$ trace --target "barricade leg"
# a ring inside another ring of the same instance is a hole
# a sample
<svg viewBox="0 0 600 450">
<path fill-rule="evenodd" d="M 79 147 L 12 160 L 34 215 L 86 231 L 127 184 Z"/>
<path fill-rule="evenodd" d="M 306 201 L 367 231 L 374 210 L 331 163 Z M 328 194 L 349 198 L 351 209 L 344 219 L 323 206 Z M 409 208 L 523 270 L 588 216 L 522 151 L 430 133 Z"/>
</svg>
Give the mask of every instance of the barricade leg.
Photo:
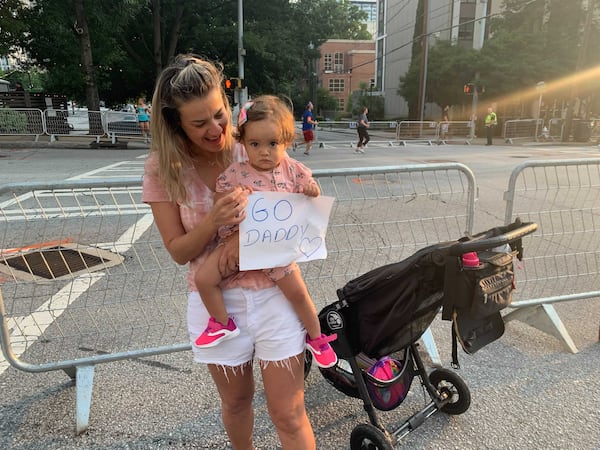
<svg viewBox="0 0 600 450">
<path fill-rule="evenodd" d="M 569 334 L 553 306 L 548 304 L 539 304 L 539 305 L 523 307 L 517 309 L 504 316 L 504 321 L 507 322 L 511 320 L 518 320 L 555 337 L 564 345 L 566 349 L 572 353 L 578 353 L 578 350 Z"/>
<path fill-rule="evenodd" d="M 87 365 L 85 366 L 78 366 L 76 369 L 76 432 L 78 435 L 87 430 L 89 423 L 94 373 L 95 366 L 91 365 Z"/>
<path fill-rule="evenodd" d="M 438 351 L 430 329 L 428 327 L 421 337 L 421 341 L 422 341 L 428 353 L 433 364 L 438 365 L 442 365 L 440 356 Z"/>
</svg>

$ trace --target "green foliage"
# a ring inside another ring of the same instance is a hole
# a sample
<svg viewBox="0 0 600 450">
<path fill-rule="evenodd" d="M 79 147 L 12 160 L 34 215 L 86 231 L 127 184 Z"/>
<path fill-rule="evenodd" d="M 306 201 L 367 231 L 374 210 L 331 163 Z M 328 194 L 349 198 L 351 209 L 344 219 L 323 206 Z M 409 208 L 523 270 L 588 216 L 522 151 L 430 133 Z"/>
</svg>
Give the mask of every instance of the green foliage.
<svg viewBox="0 0 600 450">
<path fill-rule="evenodd" d="M 443 41 L 439 41 L 429 48 L 426 101 L 441 105 L 469 104 L 472 98 L 463 95 L 463 84 L 479 77 L 479 86 L 485 86 L 486 92 L 479 102 L 503 101 L 515 103 L 533 101 L 532 95 L 537 96 L 535 85 L 542 80 L 548 85 L 553 81 L 563 80 L 578 71 L 577 68 L 594 67 L 600 63 L 600 47 L 594 44 L 600 40 L 600 22 L 593 21 L 586 49 L 581 50 L 584 41 L 585 3 L 580 0 L 567 1 L 560 0 L 503 0 L 503 14 L 493 17 L 489 23 L 490 34 L 479 52 Z M 418 101 L 422 51 L 420 45 L 421 26 L 418 20 L 422 5 L 421 0 L 418 6 L 411 63 L 406 74 L 400 77 L 398 93 L 404 97 L 409 105 L 409 115 L 415 118 Z M 592 80 L 585 83 L 565 81 L 551 92 L 545 94 L 547 102 L 568 98 L 571 89 L 575 86 L 581 99 L 591 95 L 588 103 L 593 104 L 600 82 Z M 595 1 L 588 3 L 600 13 L 600 1 Z"/>
<path fill-rule="evenodd" d="M 463 87 L 465 83 L 473 80 L 478 67 L 480 65 L 479 56 L 476 51 L 452 44 L 448 41 L 437 41 L 434 46 L 429 49 L 428 56 L 428 66 L 426 96 L 426 102 L 435 103 L 441 107 L 445 105 L 456 105 L 465 103 L 469 100 L 463 95 Z M 408 72 L 400 78 L 400 84 L 398 93 L 404 97 L 410 105 L 411 117 L 416 118 L 419 91 L 421 59 L 420 53 L 412 61 Z"/>
<path fill-rule="evenodd" d="M 0 108 L 0 133 L 5 134 L 24 134 L 27 129 L 27 117 L 25 113 L 21 111 L 17 111 L 7 108 Z"/>
<path fill-rule="evenodd" d="M 369 111 L 368 115 L 370 120 L 376 120 L 384 117 L 384 98 L 378 95 L 374 95 L 367 82 L 361 82 L 359 85 L 360 89 L 352 93 L 346 108 L 347 112 L 350 112 L 352 117 L 355 118 L 363 111 L 364 107 L 367 107 Z"/>
<path fill-rule="evenodd" d="M 212 0 L 160 1 L 160 30 L 153 27 L 153 2 L 149 0 L 83 0 L 89 28 L 93 59 L 100 98 L 111 104 L 121 103 L 125 98 L 136 98 L 141 95 L 151 96 L 157 72 L 177 53 L 193 52 L 223 63 L 226 75 L 238 76 L 238 0 Z M 310 62 L 319 57 L 317 47 L 328 38 L 369 39 L 370 35 L 359 21 L 364 14 L 346 0 L 300 0 L 296 3 L 285 0 L 244 0 L 244 46 L 246 53 L 244 64 L 244 78 L 251 94 L 282 92 L 287 94 L 306 83 Z M 19 21 L 26 26 L 27 35 L 21 34 L 19 43 L 41 68 L 48 70 L 47 89 L 65 94 L 81 102 L 85 99 L 85 84 L 81 63 L 81 50 L 74 24 L 76 23 L 73 2 L 61 0 L 37 0 L 32 7 L 19 12 Z M 160 48 L 155 52 L 153 38 L 159 37 Z M 308 48 L 312 41 L 314 49 Z"/>
<path fill-rule="evenodd" d="M 2 0 L 0 3 L 0 55 L 8 54 L 19 42 L 25 29 L 24 23 L 16 18 L 20 15 L 24 7 L 22 0 Z"/>
</svg>

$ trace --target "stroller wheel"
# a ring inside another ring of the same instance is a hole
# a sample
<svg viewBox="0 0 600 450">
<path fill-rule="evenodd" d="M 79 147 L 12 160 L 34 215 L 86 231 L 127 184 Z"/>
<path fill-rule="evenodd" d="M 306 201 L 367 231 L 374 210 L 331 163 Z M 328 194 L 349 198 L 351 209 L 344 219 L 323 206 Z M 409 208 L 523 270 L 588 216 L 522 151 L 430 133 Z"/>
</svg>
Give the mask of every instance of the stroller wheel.
<svg viewBox="0 0 600 450">
<path fill-rule="evenodd" d="M 432 384 L 438 391 L 442 395 L 447 394 L 450 398 L 450 402 L 440 409 L 447 414 L 455 415 L 462 414 L 469 408 L 471 400 L 470 390 L 462 378 L 454 372 L 450 370 L 441 368 L 433 371 L 429 374 L 429 379 Z"/>
<path fill-rule="evenodd" d="M 309 350 L 305 350 L 304 359 L 304 379 L 306 380 L 310 372 L 312 365 L 313 357 Z"/>
<path fill-rule="evenodd" d="M 394 450 L 389 435 L 378 428 L 370 424 L 358 424 L 352 431 L 350 439 L 351 450 Z"/>
</svg>

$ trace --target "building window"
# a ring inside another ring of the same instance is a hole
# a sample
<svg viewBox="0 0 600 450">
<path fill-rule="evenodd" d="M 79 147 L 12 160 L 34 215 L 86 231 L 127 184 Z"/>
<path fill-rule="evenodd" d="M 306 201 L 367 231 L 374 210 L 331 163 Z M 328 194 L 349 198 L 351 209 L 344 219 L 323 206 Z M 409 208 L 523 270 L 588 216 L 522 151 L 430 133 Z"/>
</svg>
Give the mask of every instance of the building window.
<svg viewBox="0 0 600 450">
<path fill-rule="evenodd" d="M 328 53 L 330 54 L 325 54 L 323 58 L 324 58 L 324 71 L 328 71 L 329 72 L 333 71 L 332 54 Z"/>
<path fill-rule="evenodd" d="M 357 2 L 355 1 L 350 3 L 356 6 L 361 10 L 367 12 L 368 16 L 366 20 L 369 21 L 374 21 L 376 20 L 377 8 L 377 4 L 372 2 Z"/>
<path fill-rule="evenodd" d="M 343 98 L 338 98 L 337 101 L 337 110 L 340 111 L 344 111 L 345 107 L 345 99 Z"/>
<path fill-rule="evenodd" d="M 329 91 L 332 92 L 344 92 L 345 88 L 345 80 L 343 79 L 330 79 L 329 82 Z"/>
<path fill-rule="evenodd" d="M 344 68 L 344 54 L 340 52 L 336 52 L 334 56 L 334 71 L 337 73 L 343 72 Z"/>
<path fill-rule="evenodd" d="M 459 24 L 459 33 L 458 35 L 459 39 L 465 39 L 470 40 L 473 38 L 474 30 L 474 18 L 461 18 L 460 21 L 464 23 Z"/>
</svg>

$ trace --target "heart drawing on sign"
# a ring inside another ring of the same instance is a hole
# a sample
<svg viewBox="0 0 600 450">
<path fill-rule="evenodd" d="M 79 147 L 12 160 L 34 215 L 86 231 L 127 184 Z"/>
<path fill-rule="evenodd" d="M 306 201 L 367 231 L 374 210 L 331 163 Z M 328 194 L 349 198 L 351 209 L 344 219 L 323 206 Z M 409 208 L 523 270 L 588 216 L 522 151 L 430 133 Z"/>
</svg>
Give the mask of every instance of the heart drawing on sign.
<svg viewBox="0 0 600 450">
<path fill-rule="evenodd" d="M 311 239 L 307 238 L 303 238 L 300 243 L 300 251 L 307 257 L 309 257 L 317 251 L 321 246 L 323 239 L 318 236 Z"/>
</svg>

